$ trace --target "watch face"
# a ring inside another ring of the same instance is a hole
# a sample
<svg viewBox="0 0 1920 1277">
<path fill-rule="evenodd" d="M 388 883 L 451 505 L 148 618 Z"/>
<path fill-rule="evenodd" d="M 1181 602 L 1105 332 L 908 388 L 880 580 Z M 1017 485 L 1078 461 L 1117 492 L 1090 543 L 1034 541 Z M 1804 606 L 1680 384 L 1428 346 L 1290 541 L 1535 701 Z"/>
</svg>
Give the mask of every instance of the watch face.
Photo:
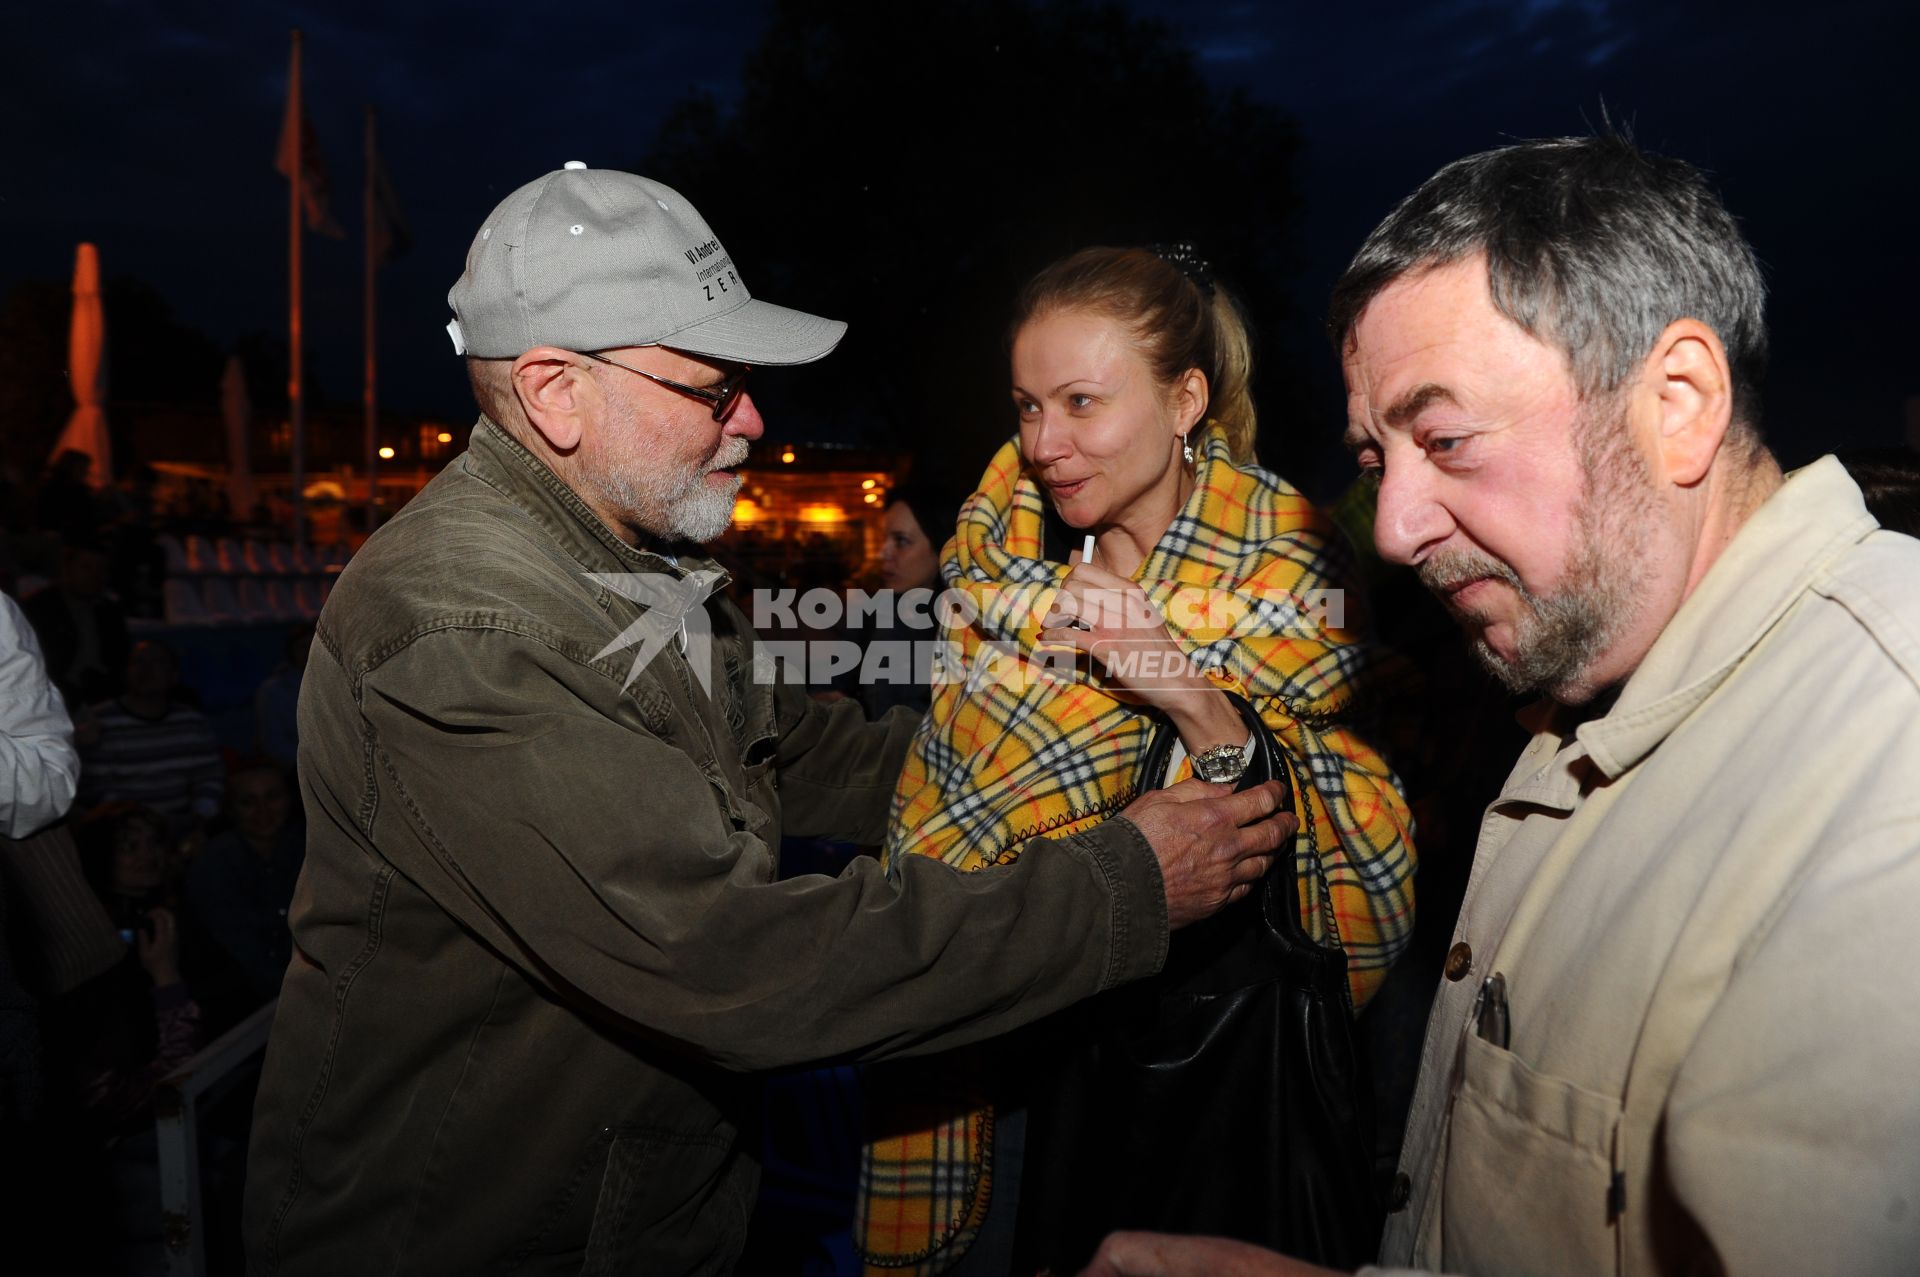
<svg viewBox="0 0 1920 1277">
<path fill-rule="evenodd" d="M 1246 765 L 1242 750 L 1236 746 L 1206 750 L 1192 761 L 1194 773 L 1202 779 L 1215 783 L 1226 783 L 1238 780 L 1244 773 Z"/>
</svg>

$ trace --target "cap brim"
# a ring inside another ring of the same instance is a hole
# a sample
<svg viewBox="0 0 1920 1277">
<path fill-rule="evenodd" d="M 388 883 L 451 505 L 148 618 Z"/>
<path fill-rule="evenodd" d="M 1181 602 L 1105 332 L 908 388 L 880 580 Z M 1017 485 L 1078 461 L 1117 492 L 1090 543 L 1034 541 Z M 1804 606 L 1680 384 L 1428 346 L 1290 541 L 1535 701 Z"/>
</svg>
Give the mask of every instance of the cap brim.
<svg viewBox="0 0 1920 1277">
<path fill-rule="evenodd" d="M 701 356 L 763 366 L 798 365 L 818 360 L 832 351 L 846 332 L 848 324 L 754 299 L 725 314 L 710 318 L 660 339 L 657 344 Z"/>
</svg>

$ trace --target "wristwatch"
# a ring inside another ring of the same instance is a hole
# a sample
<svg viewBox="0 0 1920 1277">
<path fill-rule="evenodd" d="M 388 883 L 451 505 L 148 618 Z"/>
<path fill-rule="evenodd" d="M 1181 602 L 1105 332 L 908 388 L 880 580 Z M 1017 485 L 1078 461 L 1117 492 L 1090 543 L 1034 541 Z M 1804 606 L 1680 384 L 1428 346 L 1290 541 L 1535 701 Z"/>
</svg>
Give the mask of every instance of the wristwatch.
<svg viewBox="0 0 1920 1277">
<path fill-rule="evenodd" d="M 1247 752 L 1244 745 L 1227 744 L 1211 747 L 1191 757 L 1193 774 L 1204 781 L 1220 784 L 1236 784 L 1247 770 Z"/>
</svg>

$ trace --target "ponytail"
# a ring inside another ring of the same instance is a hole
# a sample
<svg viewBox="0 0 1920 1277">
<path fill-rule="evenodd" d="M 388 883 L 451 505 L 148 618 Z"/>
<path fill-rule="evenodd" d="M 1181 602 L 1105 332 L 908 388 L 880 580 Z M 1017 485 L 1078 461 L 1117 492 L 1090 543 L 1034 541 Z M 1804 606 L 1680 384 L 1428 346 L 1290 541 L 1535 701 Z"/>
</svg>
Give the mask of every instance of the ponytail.
<svg viewBox="0 0 1920 1277">
<path fill-rule="evenodd" d="M 1220 429 L 1234 462 L 1243 465 L 1254 463 L 1257 415 L 1252 393 L 1252 342 L 1240 305 L 1224 289 L 1216 288 L 1211 307 L 1215 369 L 1210 376 L 1210 398 L 1208 416 Z"/>
</svg>

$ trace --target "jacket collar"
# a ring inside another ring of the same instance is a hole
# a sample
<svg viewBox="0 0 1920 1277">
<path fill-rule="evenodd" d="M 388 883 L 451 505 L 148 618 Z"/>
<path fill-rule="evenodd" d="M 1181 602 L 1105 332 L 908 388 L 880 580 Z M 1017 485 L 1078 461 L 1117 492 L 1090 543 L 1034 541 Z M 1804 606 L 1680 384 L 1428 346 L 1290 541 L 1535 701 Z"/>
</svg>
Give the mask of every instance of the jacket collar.
<svg viewBox="0 0 1920 1277">
<path fill-rule="evenodd" d="M 1749 519 L 1660 634 L 1607 712 L 1579 723 L 1580 709 L 1542 702 L 1528 710 L 1521 721 L 1539 734 L 1521 757 L 1499 799 L 1571 811 L 1594 770 L 1611 781 L 1642 761 L 1725 681 L 1831 561 L 1879 525 L 1865 509 L 1859 490 L 1837 460 L 1829 456 L 1796 472 Z"/>
<path fill-rule="evenodd" d="M 635 548 L 621 539 L 588 507 L 578 494 L 504 429 L 482 413 L 472 433 L 468 449 L 461 463 L 474 477 L 494 488 L 530 517 L 583 568 L 592 572 L 626 571 L 665 572 L 681 578 L 692 567 L 711 566 L 711 561 L 698 551 L 678 555 L 655 547 Z"/>
</svg>

